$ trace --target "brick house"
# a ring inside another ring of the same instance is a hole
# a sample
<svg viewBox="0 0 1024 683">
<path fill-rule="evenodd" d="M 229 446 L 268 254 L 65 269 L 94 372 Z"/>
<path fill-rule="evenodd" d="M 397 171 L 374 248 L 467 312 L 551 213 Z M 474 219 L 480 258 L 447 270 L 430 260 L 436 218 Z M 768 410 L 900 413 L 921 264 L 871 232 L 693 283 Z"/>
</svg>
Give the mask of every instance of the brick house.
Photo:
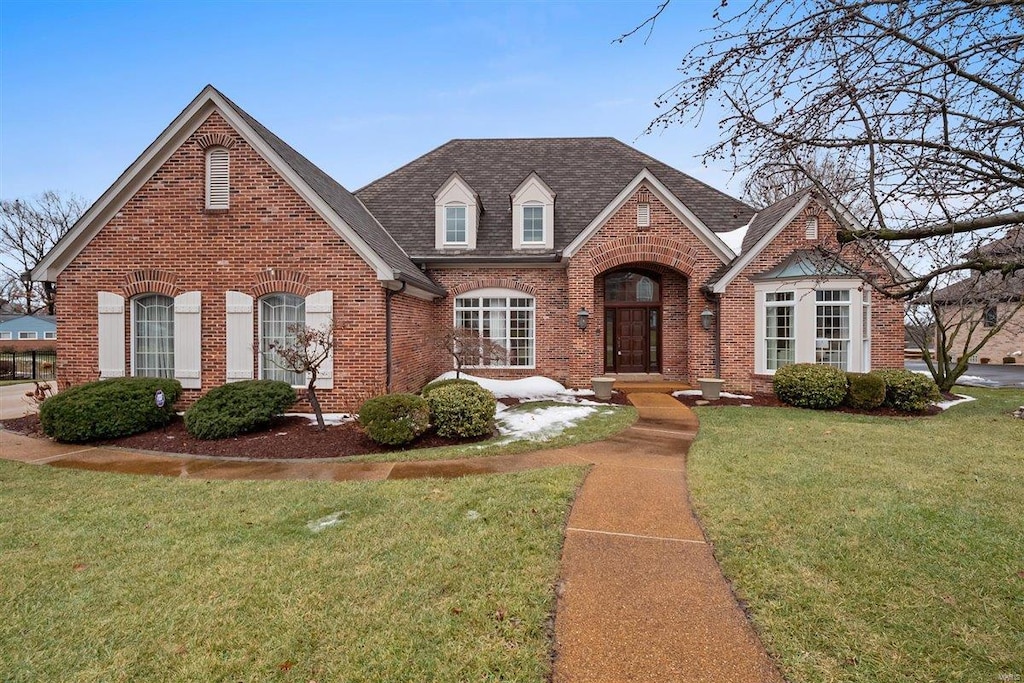
<svg viewBox="0 0 1024 683">
<path fill-rule="evenodd" d="M 876 295 L 842 262 L 823 263 L 813 248 L 831 240 L 846 214 L 805 190 L 760 212 L 612 138 L 452 140 L 352 194 L 209 85 L 115 182 L 35 270 L 35 278 L 58 283 L 59 377 L 65 384 L 133 374 L 174 376 L 181 380 L 188 400 L 225 382 L 265 376 L 303 383 L 267 362 L 263 349 L 296 322 L 337 324 L 337 350 L 321 382 L 325 408 L 346 411 L 377 392 L 415 390 L 452 365 L 430 342 L 444 327 L 467 326 L 500 343 L 509 353 L 502 363 L 472 369 L 473 374 L 506 377 L 545 375 L 571 386 L 588 386 L 593 376 L 625 373 L 684 380 L 717 375 L 733 390 L 767 389 L 776 368 L 791 362 L 824 362 L 853 371 L 902 366 L 902 307 Z"/>
</svg>

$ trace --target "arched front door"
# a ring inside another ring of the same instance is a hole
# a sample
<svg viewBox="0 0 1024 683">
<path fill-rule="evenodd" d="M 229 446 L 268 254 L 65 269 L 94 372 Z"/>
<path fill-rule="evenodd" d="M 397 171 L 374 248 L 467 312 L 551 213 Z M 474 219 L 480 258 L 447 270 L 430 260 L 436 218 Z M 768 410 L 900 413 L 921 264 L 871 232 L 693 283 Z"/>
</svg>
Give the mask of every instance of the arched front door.
<svg viewBox="0 0 1024 683">
<path fill-rule="evenodd" d="M 609 272 L 604 279 L 605 333 L 605 371 L 620 373 L 660 373 L 661 345 L 661 277 L 656 273 L 634 269 Z"/>
</svg>

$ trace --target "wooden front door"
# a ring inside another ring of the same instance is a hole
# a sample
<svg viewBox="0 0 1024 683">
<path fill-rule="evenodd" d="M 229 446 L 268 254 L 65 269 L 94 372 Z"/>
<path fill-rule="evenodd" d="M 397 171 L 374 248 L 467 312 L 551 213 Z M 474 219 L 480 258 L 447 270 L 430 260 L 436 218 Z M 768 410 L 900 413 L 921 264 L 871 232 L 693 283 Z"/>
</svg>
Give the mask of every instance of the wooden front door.
<svg viewBox="0 0 1024 683">
<path fill-rule="evenodd" d="M 645 352 L 648 345 L 648 308 L 617 308 L 616 313 L 616 371 L 624 373 L 648 371 Z"/>
</svg>

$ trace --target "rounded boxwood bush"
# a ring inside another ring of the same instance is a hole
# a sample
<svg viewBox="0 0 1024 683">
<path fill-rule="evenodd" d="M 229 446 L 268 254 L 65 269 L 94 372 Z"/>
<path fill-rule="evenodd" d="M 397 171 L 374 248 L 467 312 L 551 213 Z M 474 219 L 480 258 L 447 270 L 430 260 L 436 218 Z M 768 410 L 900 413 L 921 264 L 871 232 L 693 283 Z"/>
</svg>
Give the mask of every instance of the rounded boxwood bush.
<svg viewBox="0 0 1024 683">
<path fill-rule="evenodd" d="M 184 418 L 185 426 L 190 435 L 200 439 L 220 439 L 232 437 L 268 426 L 272 420 L 296 401 L 295 391 L 287 382 L 272 380 L 247 380 L 223 385 L 212 390 L 193 404 L 186 412 Z"/>
<path fill-rule="evenodd" d="M 880 376 L 872 373 L 847 373 L 848 391 L 845 403 L 851 407 L 861 409 L 874 409 L 879 407 L 885 402 L 886 386 L 884 379 Z"/>
<path fill-rule="evenodd" d="M 168 424 L 175 414 L 173 404 L 180 398 L 182 387 L 177 380 L 166 378 L 131 377 L 102 380 L 72 387 L 45 400 L 40 408 L 39 414 L 41 427 L 44 433 L 58 441 L 72 443 L 83 443 L 96 440 L 117 438 L 150 430 Z M 156 404 L 157 391 L 163 392 L 164 404 L 161 408 Z"/>
<path fill-rule="evenodd" d="M 429 383 L 421 390 L 420 395 L 426 398 L 430 392 L 441 387 L 455 385 L 467 385 L 471 384 L 478 387 L 477 383 L 472 380 L 460 378 L 449 378 L 451 379 L 437 380 Z"/>
<path fill-rule="evenodd" d="M 839 406 L 847 396 L 847 381 L 845 372 L 835 367 L 813 364 L 794 364 L 780 368 L 774 375 L 773 386 L 776 396 L 785 403 L 799 407 L 815 409 L 830 409 Z"/>
<path fill-rule="evenodd" d="M 487 435 L 493 433 L 496 402 L 494 395 L 488 390 L 473 382 L 451 384 L 433 389 L 426 397 L 430 410 L 431 419 L 439 435 L 448 438 L 466 438 Z"/>
<path fill-rule="evenodd" d="M 927 408 L 930 404 L 941 399 L 941 395 L 936 384 L 929 376 L 903 369 L 891 369 L 889 370 L 879 370 L 874 373 L 883 378 L 886 385 L 885 405 L 904 412 L 920 412 Z"/>
<path fill-rule="evenodd" d="M 414 394 L 397 393 L 380 396 L 366 401 L 359 410 L 359 421 L 371 439 L 378 443 L 391 446 L 403 445 L 411 442 L 424 433 L 430 427 L 430 410 L 425 399 Z"/>
</svg>

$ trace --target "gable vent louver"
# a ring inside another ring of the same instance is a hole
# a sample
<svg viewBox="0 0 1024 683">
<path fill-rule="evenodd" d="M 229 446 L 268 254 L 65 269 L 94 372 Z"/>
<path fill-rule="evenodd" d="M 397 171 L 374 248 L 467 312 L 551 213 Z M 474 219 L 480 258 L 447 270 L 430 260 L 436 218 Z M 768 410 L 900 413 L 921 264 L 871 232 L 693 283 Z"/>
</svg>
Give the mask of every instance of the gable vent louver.
<svg viewBox="0 0 1024 683">
<path fill-rule="evenodd" d="M 221 210 L 229 208 L 229 154 L 226 148 L 216 148 L 209 151 L 207 155 L 206 209 Z"/>
</svg>

